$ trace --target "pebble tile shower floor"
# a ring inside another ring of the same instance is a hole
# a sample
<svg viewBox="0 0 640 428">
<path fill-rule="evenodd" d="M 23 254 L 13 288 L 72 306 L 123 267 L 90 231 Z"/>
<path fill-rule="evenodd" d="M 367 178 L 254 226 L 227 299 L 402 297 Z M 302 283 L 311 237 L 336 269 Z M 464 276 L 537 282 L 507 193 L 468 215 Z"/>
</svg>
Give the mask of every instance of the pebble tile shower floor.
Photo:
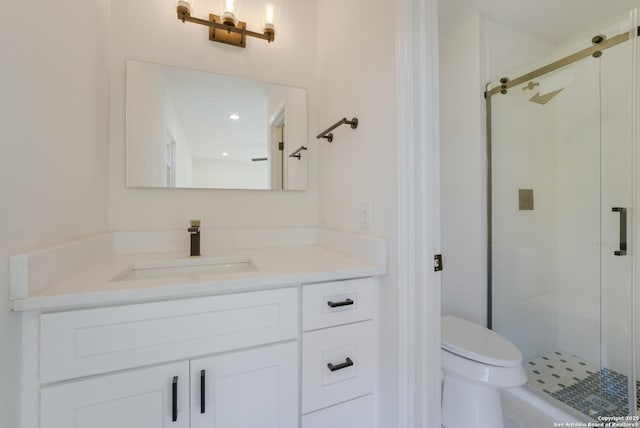
<svg viewBox="0 0 640 428">
<path fill-rule="evenodd" d="M 627 376 L 606 368 L 601 368 L 574 355 L 560 351 L 556 351 L 530 360 L 525 363 L 528 376 L 527 385 L 538 391 L 549 395 L 564 404 L 591 418 L 596 419 L 599 415 L 606 416 L 624 416 L 629 415 L 628 406 L 628 391 Z M 640 382 L 636 382 L 636 388 L 639 392 Z M 636 403 L 637 408 L 640 409 L 640 404 Z"/>
</svg>

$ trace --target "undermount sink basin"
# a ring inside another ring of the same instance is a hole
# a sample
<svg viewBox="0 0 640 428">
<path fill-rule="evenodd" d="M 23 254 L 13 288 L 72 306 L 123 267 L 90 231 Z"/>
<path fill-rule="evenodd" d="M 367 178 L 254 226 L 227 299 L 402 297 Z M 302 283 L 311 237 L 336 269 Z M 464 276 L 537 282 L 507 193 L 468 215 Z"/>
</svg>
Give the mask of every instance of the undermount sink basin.
<svg viewBox="0 0 640 428">
<path fill-rule="evenodd" d="M 202 258 L 193 258 L 162 260 L 145 261 L 137 262 L 112 278 L 111 281 L 125 281 L 151 279 L 157 279 L 171 277 L 186 277 L 239 272 L 247 272 L 257 270 L 250 258 L 246 257 L 220 257 Z"/>
</svg>

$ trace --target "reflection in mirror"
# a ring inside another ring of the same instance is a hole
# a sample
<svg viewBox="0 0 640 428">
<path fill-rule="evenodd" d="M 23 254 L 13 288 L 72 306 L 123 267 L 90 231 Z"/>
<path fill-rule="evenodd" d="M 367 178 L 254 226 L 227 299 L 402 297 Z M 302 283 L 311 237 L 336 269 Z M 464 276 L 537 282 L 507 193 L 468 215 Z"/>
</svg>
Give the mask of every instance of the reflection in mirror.
<svg viewBox="0 0 640 428">
<path fill-rule="evenodd" d="M 126 155 L 127 187 L 302 190 L 306 189 L 308 164 L 306 91 L 302 89 L 136 61 L 127 60 Z"/>
</svg>

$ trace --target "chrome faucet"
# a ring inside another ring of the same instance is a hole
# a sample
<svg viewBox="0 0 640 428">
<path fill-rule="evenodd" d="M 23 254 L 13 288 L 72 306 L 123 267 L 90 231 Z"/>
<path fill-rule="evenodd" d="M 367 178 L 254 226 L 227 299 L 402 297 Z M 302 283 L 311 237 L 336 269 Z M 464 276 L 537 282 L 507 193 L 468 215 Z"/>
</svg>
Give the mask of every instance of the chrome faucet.
<svg viewBox="0 0 640 428">
<path fill-rule="evenodd" d="M 190 257 L 200 256 L 200 220 L 191 220 L 188 230 L 190 234 Z"/>
</svg>

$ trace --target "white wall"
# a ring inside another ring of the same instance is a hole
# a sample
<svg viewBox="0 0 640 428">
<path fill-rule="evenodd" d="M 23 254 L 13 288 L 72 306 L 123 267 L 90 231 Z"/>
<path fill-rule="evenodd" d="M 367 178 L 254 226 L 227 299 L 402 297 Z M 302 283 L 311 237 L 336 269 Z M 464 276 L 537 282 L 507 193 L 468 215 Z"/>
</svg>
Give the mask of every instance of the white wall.
<svg viewBox="0 0 640 428">
<path fill-rule="evenodd" d="M 483 84 L 481 41 L 482 19 L 480 15 L 463 7 L 459 2 L 440 1 L 439 8 L 440 36 L 440 64 L 441 196 L 442 251 L 445 268 L 442 274 L 442 315 L 453 314 L 481 324 L 486 322 L 487 291 L 486 286 L 486 224 L 486 218 L 484 210 L 485 186 L 483 162 L 484 154 L 484 105 L 482 97 Z"/>
<path fill-rule="evenodd" d="M 316 142 L 312 137 L 315 126 L 315 110 L 316 6 L 314 1 L 283 0 L 281 18 L 277 28 L 276 42 L 269 44 L 262 40 L 249 38 L 245 49 L 208 41 L 206 27 L 177 21 L 174 0 L 141 0 L 134 2 L 122 0 L 111 0 L 111 126 L 109 196 L 109 226 L 111 230 L 149 230 L 186 228 L 189 218 L 200 218 L 204 227 L 223 228 L 309 226 L 317 224 Z M 309 189 L 304 192 L 290 192 L 202 190 L 126 189 L 124 179 L 125 148 L 124 83 L 126 58 L 218 73 L 308 89 L 309 115 Z M 219 2 L 211 0 L 197 1 L 192 15 L 202 17 L 217 11 Z M 242 13 L 251 29 L 260 28 L 262 8 L 252 15 L 250 7 L 244 7 Z"/>
<path fill-rule="evenodd" d="M 559 312 L 557 339 L 558 347 L 596 363 L 600 360 L 600 317 L 602 266 L 607 257 L 601 257 L 601 221 L 607 217 L 601 217 L 600 204 L 608 190 L 601 186 L 601 130 L 600 121 L 602 108 L 600 100 L 600 64 L 595 61 L 583 61 L 573 66 L 574 82 L 553 100 L 555 112 L 548 124 L 555 128 L 554 143 L 557 147 L 556 161 L 557 167 L 557 249 L 555 254 L 557 261 L 557 276 L 555 286 L 559 293 L 557 301 Z M 609 54 L 600 63 L 609 62 Z M 615 218 L 612 212 L 609 216 Z"/>
<path fill-rule="evenodd" d="M 20 325 L 18 316 L 9 310 L 8 255 L 13 253 L 50 245 L 101 232 L 106 231 L 108 100 L 108 2 L 104 0 L 85 2 L 63 0 L 56 2 L 36 0 L 28 2 L 0 2 L 0 50 L 3 56 L 1 74 L 0 128 L 2 132 L 0 147 L 0 198 L 3 204 L 0 213 L 0 425 L 9 428 L 18 427 L 20 356 Z"/>
<path fill-rule="evenodd" d="M 492 98 L 492 175 L 493 229 L 492 233 L 493 295 L 493 328 L 514 343 L 527 359 L 552 351 L 557 350 L 558 312 L 561 307 L 558 303 L 557 270 L 557 248 L 559 229 L 557 215 L 559 206 L 563 201 L 558 198 L 559 169 L 557 157 L 556 124 L 557 102 L 550 102 L 546 107 L 528 101 L 533 93 L 515 87 L 508 95 L 497 95 Z M 534 209 L 530 211 L 519 211 L 518 189 L 533 189 Z"/>
<path fill-rule="evenodd" d="M 521 75 L 514 70 L 527 65 L 533 60 L 548 52 L 554 46 L 549 43 L 539 40 L 521 31 L 517 28 L 501 23 L 481 15 L 481 19 L 484 23 L 484 31 L 481 38 L 484 39 L 483 48 L 484 64 L 482 78 L 483 84 L 490 80 L 514 72 L 512 78 Z"/>
<path fill-rule="evenodd" d="M 439 5 L 440 51 L 441 201 L 442 246 L 445 267 L 442 278 L 442 315 L 453 314 L 484 325 L 487 321 L 486 196 L 486 145 L 485 104 L 482 95 L 486 83 L 492 77 L 539 56 L 548 46 L 507 26 L 480 15 L 472 4 L 464 0 L 440 0 Z"/>
<path fill-rule="evenodd" d="M 389 237 L 390 247 L 389 274 L 381 280 L 380 329 L 380 344 L 379 427 L 397 427 L 398 365 L 398 295 L 395 251 L 397 231 L 396 107 L 395 54 L 393 23 L 394 2 L 390 0 L 319 0 L 317 20 L 320 29 L 326 29 L 326 23 L 331 23 L 331 28 L 341 31 L 321 31 L 318 40 L 318 129 L 322 130 L 344 117 L 357 117 L 361 123 L 355 131 L 347 125 L 335 130 L 333 143 L 319 142 L 319 172 L 320 214 L 322 224 L 329 228 L 381 235 Z M 361 202 L 369 202 L 371 207 L 371 225 L 369 229 L 360 228 L 359 209 Z M 372 37 L 371 29 L 388 28 L 389 37 Z"/>
</svg>

